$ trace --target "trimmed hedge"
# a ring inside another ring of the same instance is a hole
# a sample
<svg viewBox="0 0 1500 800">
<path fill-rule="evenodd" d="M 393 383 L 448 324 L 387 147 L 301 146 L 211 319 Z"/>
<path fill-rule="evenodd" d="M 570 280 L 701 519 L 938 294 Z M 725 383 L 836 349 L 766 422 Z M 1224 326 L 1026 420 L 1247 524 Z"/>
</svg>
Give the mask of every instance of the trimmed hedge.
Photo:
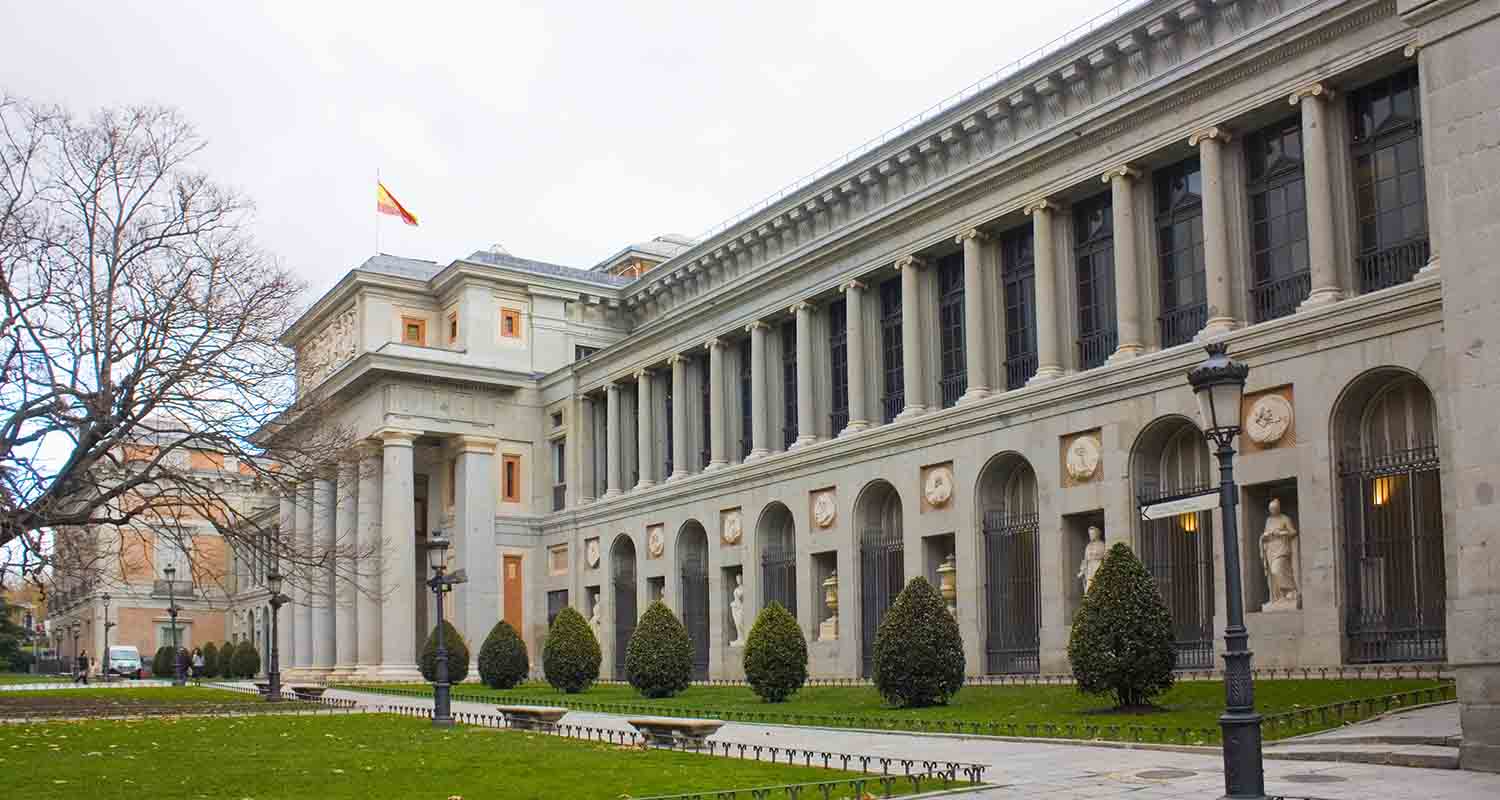
<svg viewBox="0 0 1500 800">
<path fill-rule="evenodd" d="M 588 688 L 598 679 L 602 658 L 602 651 L 592 628 L 579 612 L 571 606 L 565 606 L 554 620 L 544 644 L 543 667 L 546 679 L 553 687 L 567 693 L 578 693 Z"/>
<path fill-rule="evenodd" d="M 441 624 L 444 630 L 445 646 L 448 652 L 448 681 L 454 684 L 462 682 L 467 676 L 469 670 L 470 652 L 467 644 L 456 628 L 445 619 Z M 434 626 L 421 653 L 419 666 L 422 674 L 428 682 L 435 682 L 436 675 L 437 626 Z"/>
<path fill-rule="evenodd" d="M 946 704 L 961 688 L 964 678 L 963 643 L 958 625 L 939 593 L 925 578 L 918 576 L 909 581 L 887 612 L 877 632 L 873 657 L 873 682 L 884 700 L 895 707 L 917 707 Z"/>
<path fill-rule="evenodd" d="M 218 653 L 218 665 L 219 675 L 226 678 L 234 678 L 234 651 L 236 647 L 235 643 L 227 641 L 220 646 Z"/>
<path fill-rule="evenodd" d="M 1174 646 L 1170 614 L 1150 573 L 1123 542 L 1111 546 L 1074 618 L 1067 652 L 1079 692 L 1094 695 L 1112 694 L 1119 709 L 1149 705 L 1152 699 L 1173 685 Z"/>
<path fill-rule="evenodd" d="M 205 677 L 213 678 L 221 676 L 221 669 L 219 651 L 217 645 L 210 641 L 201 650 L 204 661 L 203 673 Z"/>
<path fill-rule="evenodd" d="M 647 698 L 668 698 L 687 688 L 690 684 L 693 666 L 693 644 L 684 626 L 663 602 L 657 601 L 651 604 L 642 615 L 628 644 L 625 659 L 626 677 L 631 686 Z"/>
<path fill-rule="evenodd" d="M 778 602 L 772 602 L 759 613 L 747 637 L 743 659 L 746 678 L 757 695 L 769 703 L 781 702 L 800 689 L 808 678 L 808 652 L 805 637 L 795 618 Z"/>
<path fill-rule="evenodd" d="M 153 678 L 173 677 L 175 668 L 173 657 L 173 648 L 169 645 L 164 645 L 157 650 L 153 658 L 151 667 Z"/>
<path fill-rule="evenodd" d="M 527 678 L 530 669 L 528 651 L 525 642 L 505 620 L 500 620 L 493 627 L 482 644 L 478 658 L 478 665 L 481 681 L 487 686 L 497 689 L 511 689 Z"/>
<path fill-rule="evenodd" d="M 230 668 L 232 674 L 226 677 L 254 678 L 260 670 L 261 662 L 260 655 L 252 643 L 247 641 L 239 643 L 233 650 Z"/>
</svg>

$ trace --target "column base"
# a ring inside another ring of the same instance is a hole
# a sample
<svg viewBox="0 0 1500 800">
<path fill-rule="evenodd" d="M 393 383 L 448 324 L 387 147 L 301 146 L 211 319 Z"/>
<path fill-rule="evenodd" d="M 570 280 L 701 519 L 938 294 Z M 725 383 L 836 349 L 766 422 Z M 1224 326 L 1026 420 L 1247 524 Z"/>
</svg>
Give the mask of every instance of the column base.
<svg viewBox="0 0 1500 800">
<path fill-rule="evenodd" d="M 632 491 L 639 491 L 653 487 L 656 485 L 655 481 L 647 480 L 641 480 L 633 487 Z"/>
<path fill-rule="evenodd" d="M 798 439 L 793 442 L 789 449 L 790 450 L 796 450 L 814 444 L 818 441 L 816 437 L 810 436 L 799 436 Z"/>
<path fill-rule="evenodd" d="M 853 435 L 870 429 L 870 424 L 864 420 L 851 420 L 842 431 L 836 435 L 840 438 Z"/>
<path fill-rule="evenodd" d="M 357 669 L 354 665 L 335 665 L 327 675 L 326 680 L 330 682 L 341 681 L 348 681 L 353 680 Z"/>
<path fill-rule="evenodd" d="M 723 460 L 713 460 L 704 468 L 703 472 L 710 472 L 722 469 L 728 466 L 728 462 Z"/>
<path fill-rule="evenodd" d="M 1336 287 L 1313 288 L 1308 298 L 1297 307 L 1299 312 L 1334 304 L 1343 299 L 1343 291 Z"/>
<path fill-rule="evenodd" d="M 928 412 L 925 406 L 912 406 L 908 405 L 892 420 L 895 422 L 903 422 L 923 415 Z"/>
<path fill-rule="evenodd" d="M 611 490 L 613 491 L 607 491 L 600 499 L 600 501 L 605 502 L 611 501 L 617 499 L 621 496 L 621 492 Z"/>
<path fill-rule="evenodd" d="M 387 682 L 411 682 L 422 683 L 426 682 L 415 663 L 407 665 L 381 665 L 374 668 L 374 673 L 370 679 Z"/>
<path fill-rule="evenodd" d="M 958 399 L 957 404 L 961 405 L 978 401 L 987 398 L 991 396 L 991 391 L 988 387 L 978 386 L 968 388 L 964 394 Z"/>
<path fill-rule="evenodd" d="M 1215 317 L 1207 320 L 1203 329 L 1194 336 L 1194 342 L 1205 342 L 1209 340 L 1232 332 L 1239 327 L 1238 321 L 1230 317 Z"/>
<path fill-rule="evenodd" d="M 1064 370 L 1059 365 L 1044 365 L 1039 367 L 1036 373 L 1028 380 L 1026 385 L 1029 386 L 1043 383 L 1063 377 L 1065 374 Z"/>
<path fill-rule="evenodd" d="M 756 448 L 746 455 L 743 461 L 747 463 L 764 458 L 770 455 L 770 450 L 763 448 Z"/>
<path fill-rule="evenodd" d="M 674 471 L 666 480 L 666 482 L 671 482 L 683 479 L 689 476 L 689 473 L 682 471 Z"/>
<path fill-rule="evenodd" d="M 379 664 L 362 664 L 355 667 L 352 673 L 348 679 L 351 682 L 358 682 L 377 681 L 381 679 L 378 676 Z"/>
<path fill-rule="evenodd" d="M 1105 361 L 1105 365 L 1115 364 L 1130 360 L 1138 357 L 1145 352 L 1144 346 L 1136 343 L 1120 344 L 1114 352 Z"/>
<path fill-rule="evenodd" d="M 1440 260 L 1438 254 L 1433 253 L 1426 264 L 1419 270 L 1415 277 L 1415 280 L 1422 280 L 1436 278 L 1440 276 Z"/>
</svg>

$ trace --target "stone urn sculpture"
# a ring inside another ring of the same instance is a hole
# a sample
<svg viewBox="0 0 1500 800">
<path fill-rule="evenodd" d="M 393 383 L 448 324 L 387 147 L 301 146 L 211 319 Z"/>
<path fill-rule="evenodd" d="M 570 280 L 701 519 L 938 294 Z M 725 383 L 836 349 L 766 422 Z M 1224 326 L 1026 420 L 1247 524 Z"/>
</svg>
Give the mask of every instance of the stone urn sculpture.
<svg viewBox="0 0 1500 800">
<path fill-rule="evenodd" d="M 956 555 L 951 553 L 937 569 L 939 577 L 940 593 L 948 607 L 949 612 L 956 617 L 956 598 L 957 594 L 956 581 Z"/>
<path fill-rule="evenodd" d="M 838 577 L 835 570 L 822 583 L 825 593 L 824 599 L 829 611 L 829 617 L 820 624 L 819 639 L 825 641 L 838 640 Z"/>
</svg>

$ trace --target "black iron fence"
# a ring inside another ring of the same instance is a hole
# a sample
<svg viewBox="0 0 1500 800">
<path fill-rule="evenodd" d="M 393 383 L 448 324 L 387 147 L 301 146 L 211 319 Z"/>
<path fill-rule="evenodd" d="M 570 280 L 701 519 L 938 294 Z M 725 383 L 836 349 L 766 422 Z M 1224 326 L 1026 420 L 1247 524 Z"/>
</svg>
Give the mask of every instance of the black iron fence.
<svg viewBox="0 0 1500 800">
<path fill-rule="evenodd" d="M 1018 389 L 1024 387 L 1029 380 L 1035 375 L 1038 369 L 1038 355 L 1034 352 L 1013 354 L 1005 359 L 1006 389 Z"/>
<path fill-rule="evenodd" d="M 1078 362 L 1081 369 L 1090 369 L 1103 365 L 1107 359 L 1115 351 L 1117 344 L 1117 335 L 1114 330 L 1096 332 L 1082 336 L 1077 340 Z"/>
<path fill-rule="evenodd" d="M 1356 269 L 1359 277 L 1361 292 L 1366 293 L 1395 286 L 1410 281 L 1426 264 L 1430 255 L 1429 239 L 1423 235 L 1376 251 L 1357 256 Z"/>
<path fill-rule="evenodd" d="M 939 381 L 941 406 L 945 408 L 954 406 L 966 390 L 967 386 L 966 371 L 962 370 L 954 373 L 942 376 Z"/>
<path fill-rule="evenodd" d="M 1206 305 L 1202 303 L 1165 310 L 1158 318 L 1162 347 L 1170 347 L 1190 342 L 1203 327 L 1206 321 Z"/>
<path fill-rule="evenodd" d="M 1279 279 L 1267 281 L 1252 287 L 1250 294 L 1254 321 L 1262 322 L 1290 315 L 1309 295 L 1311 286 L 1310 273 L 1305 270 Z"/>
</svg>

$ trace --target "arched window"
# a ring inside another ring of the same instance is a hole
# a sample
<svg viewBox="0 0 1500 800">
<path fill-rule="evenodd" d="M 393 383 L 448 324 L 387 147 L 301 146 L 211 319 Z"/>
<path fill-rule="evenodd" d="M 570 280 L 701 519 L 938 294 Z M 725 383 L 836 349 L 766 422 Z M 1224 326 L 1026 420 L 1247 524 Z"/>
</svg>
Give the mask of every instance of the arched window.
<svg viewBox="0 0 1500 800">
<path fill-rule="evenodd" d="M 859 526 L 861 611 L 861 650 L 862 676 L 872 675 L 874 639 L 884 615 L 904 585 L 902 522 L 902 507 L 899 495 L 889 483 L 880 480 L 867 488 L 860 498 L 855 518 Z"/>
<path fill-rule="evenodd" d="M 710 630 L 709 607 L 708 552 L 707 536 L 703 526 L 695 520 L 689 520 L 680 531 L 677 544 L 677 554 L 681 577 L 681 617 L 694 646 L 693 675 L 695 680 L 707 680 L 709 671 L 709 642 Z"/>
<path fill-rule="evenodd" d="M 616 680 L 625 680 L 625 654 L 630 639 L 634 632 L 638 618 L 636 581 L 637 577 L 635 548 L 631 539 L 623 535 L 617 538 L 611 549 L 611 577 L 614 611 L 614 672 Z"/>
<path fill-rule="evenodd" d="M 1036 475 L 1025 458 L 1012 454 L 995 459 L 982 474 L 980 485 L 986 583 L 986 672 L 991 673 L 1039 673 L 1040 622 L 1038 521 Z"/>
<path fill-rule="evenodd" d="M 762 607 L 767 606 L 772 602 L 778 602 L 796 618 L 797 615 L 796 552 L 793 516 L 788 508 L 780 503 L 773 503 L 762 513 L 756 534 L 760 544 L 762 575 Z"/>
</svg>

